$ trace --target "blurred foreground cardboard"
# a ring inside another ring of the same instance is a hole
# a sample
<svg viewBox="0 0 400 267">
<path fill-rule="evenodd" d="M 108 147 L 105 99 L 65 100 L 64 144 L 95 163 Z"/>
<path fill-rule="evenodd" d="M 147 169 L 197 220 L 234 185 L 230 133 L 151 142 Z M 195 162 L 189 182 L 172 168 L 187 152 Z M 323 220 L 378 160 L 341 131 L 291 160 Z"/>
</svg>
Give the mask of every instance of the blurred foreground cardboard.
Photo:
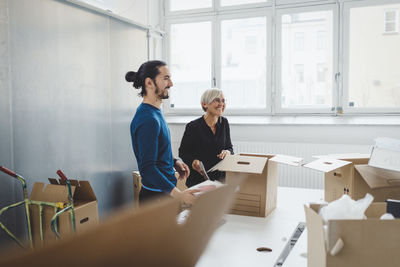
<svg viewBox="0 0 400 267">
<path fill-rule="evenodd" d="M 240 177 L 230 184 L 199 195 L 196 202 L 193 206 L 187 219 L 184 224 L 177 224 L 177 213 L 180 208 L 180 203 L 172 198 L 153 202 L 138 209 L 129 208 L 115 214 L 95 228 L 60 241 L 50 246 L 40 248 L 33 252 L 22 253 L 6 258 L 0 257 L 0 266 L 69 266 L 194 266 L 204 250 L 210 238 L 217 227 L 225 212 L 229 208 L 235 188 L 239 185 L 242 179 Z"/>
<path fill-rule="evenodd" d="M 277 196 L 278 174 L 278 163 L 282 163 L 294 166 L 298 166 L 303 159 L 282 155 L 265 155 L 259 154 L 239 153 L 241 154 L 229 155 L 209 170 L 208 171 L 218 170 L 226 172 L 226 183 L 230 184 L 235 181 L 239 177 L 244 177 L 246 180 L 241 184 L 239 189 L 234 198 L 234 203 L 230 212 L 233 214 L 262 217 L 266 216 L 274 210 L 276 206 Z"/>
<path fill-rule="evenodd" d="M 98 223 L 98 208 L 97 199 L 89 182 L 87 181 L 70 180 L 74 204 L 76 223 L 76 231 L 81 232 L 96 226 Z M 64 181 L 50 178 L 49 179 L 50 184 L 46 185 L 43 183 L 38 182 L 34 183 L 30 197 L 30 199 L 39 201 L 56 202 L 69 203 L 68 194 L 68 190 Z M 56 237 L 51 228 L 51 220 L 55 213 L 54 208 L 47 206 L 43 206 L 43 230 L 44 244 L 55 241 Z M 32 227 L 32 236 L 35 247 L 36 246 L 41 244 L 40 237 L 39 206 L 35 205 L 30 205 L 30 212 Z M 73 233 L 69 210 L 59 216 L 58 223 L 58 231 L 60 235 L 62 239 L 67 235 Z"/>
<path fill-rule="evenodd" d="M 332 220 L 328 222 L 328 226 L 327 243 L 325 240 L 323 221 L 318 212 L 321 205 L 310 205 L 310 207 L 304 206 L 305 210 L 308 235 L 308 247 L 307 251 L 308 267 L 365 267 L 388 266 L 399 266 L 400 260 L 400 234 L 400 219 L 392 220 L 379 220 L 380 216 L 386 212 L 386 203 L 375 202 L 371 204 L 365 213 L 368 219 L 362 220 Z M 342 242 L 343 246 L 337 246 Z"/>
<path fill-rule="evenodd" d="M 319 159 L 302 166 L 324 172 L 325 196 L 325 201 L 329 202 L 340 198 L 343 194 L 347 194 L 356 200 L 363 198 L 367 192 L 374 196 L 374 201 L 381 202 L 389 198 L 394 199 L 400 199 L 400 172 L 378 168 L 368 165 L 370 154 L 337 154 L 333 155 L 319 156 Z"/>
</svg>

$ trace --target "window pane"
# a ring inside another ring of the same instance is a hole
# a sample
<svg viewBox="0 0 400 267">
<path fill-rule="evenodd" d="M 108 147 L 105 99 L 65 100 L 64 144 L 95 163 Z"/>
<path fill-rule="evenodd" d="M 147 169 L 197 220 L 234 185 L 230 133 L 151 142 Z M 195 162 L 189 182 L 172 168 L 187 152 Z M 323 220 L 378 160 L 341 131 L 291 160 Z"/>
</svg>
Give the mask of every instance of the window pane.
<svg viewBox="0 0 400 267">
<path fill-rule="evenodd" d="M 170 5 L 170 11 L 177 11 L 194 9 L 203 8 L 208 8 L 212 7 L 212 0 L 171 0 L 169 1 Z"/>
<path fill-rule="evenodd" d="M 349 38 L 349 71 L 348 75 L 349 101 L 348 105 L 352 107 L 371 108 L 387 108 L 400 107 L 400 71 L 399 67 L 400 57 L 400 34 L 385 34 L 382 30 L 382 26 L 385 21 L 385 11 L 388 9 L 400 9 L 400 4 L 394 5 L 387 5 L 352 8 L 350 9 Z"/>
<path fill-rule="evenodd" d="M 170 68 L 172 79 L 174 85 L 171 89 L 170 100 L 171 108 L 192 108 L 201 109 L 200 100 L 201 95 L 205 90 L 210 88 L 211 82 L 211 22 L 198 22 L 196 23 L 175 24 L 171 25 Z"/>
<path fill-rule="evenodd" d="M 332 90 L 333 82 L 331 78 L 333 69 L 333 11 L 319 11 L 314 12 L 286 14 L 282 16 L 281 67 L 281 104 L 283 108 L 322 107 L 330 107 L 332 104 Z"/>
<path fill-rule="evenodd" d="M 221 0 L 221 6 L 230 6 L 234 5 L 249 4 L 258 3 L 267 2 L 267 0 Z"/>
<path fill-rule="evenodd" d="M 224 92 L 228 102 L 228 107 L 241 109 L 248 108 L 266 108 L 266 17 L 251 18 L 230 20 L 225 20 L 221 22 L 221 78 L 221 88 Z"/>
</svg>

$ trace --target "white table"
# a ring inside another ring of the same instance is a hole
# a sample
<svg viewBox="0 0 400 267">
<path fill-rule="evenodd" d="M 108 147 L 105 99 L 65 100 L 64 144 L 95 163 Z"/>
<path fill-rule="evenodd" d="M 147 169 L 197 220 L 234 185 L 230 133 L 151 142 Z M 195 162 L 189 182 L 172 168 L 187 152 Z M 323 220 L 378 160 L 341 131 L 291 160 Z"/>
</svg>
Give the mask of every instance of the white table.
<svg viewBox="0 0 400 267">
<path fill-rule="evenodd" d="M 196 265 L 197 267 L 246 266 L 273 266 L 276 262 L 289 239 L 295 230 L 299 222 L 305 222 L 305 218 L 303 204 L 310 202 L 317 202 L 323 200 L 323 190 L 282 187 L 278 187 L 278 192 L 277 207 L 268 217 L 264 218 L 225 214 L 226 223 L 222 225 L 217 229 L 204 252 Z M 306 266 L 306 259 L 299 254 L 304 253 L 301 248 L 301 252 L 297 252 L 296 257 L 293 257 L 292 262 L 296 262 L 296 265 L 290 265 L 285 261 L 284 266 Z M 267 247 L 272 249 L 272 252 L 259 252 L 255 249 L 259 247 Z M 299 238 L 304 239 L 305 233 Z M 297 264 L 297 260 L 301 263 L 301 265 Z M 302 257 L 304 260 L 296 259 Z M 295 251 L 296 245 L 292 251 Z"/>
</svg>

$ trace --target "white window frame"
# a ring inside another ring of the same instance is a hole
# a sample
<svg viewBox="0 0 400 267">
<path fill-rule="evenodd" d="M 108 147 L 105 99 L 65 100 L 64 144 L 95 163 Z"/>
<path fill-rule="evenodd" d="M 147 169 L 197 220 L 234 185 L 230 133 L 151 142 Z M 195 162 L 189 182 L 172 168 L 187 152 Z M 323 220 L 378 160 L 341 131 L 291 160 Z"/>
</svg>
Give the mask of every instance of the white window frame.
<svg viewBox="0 0 400 267">
<path fill-rule="evenodd" d="M 266 77 L 266 107 L 263 109 L 236 109 L 229 107 L 229 98 L 227 101 L 227 108 L 224 114 L 231 115 L 243 115 L 245 111 L 245 115 L 266 114 L 271 114 L 271 78 L 272 74 L 271 69 L 272 69 L 271 52 L 272 41 L 271 40 L 271 29 L 272 17 L 270 9 L 263 9 L 257 11 L 245 12 L 238 14 L 233 14 L 225 13 L 217 17 L 217 25 L 216 36 L 218 45 L 217 46 L 215 62 L 216 62 L 216 82 L 217 87 L 221 87 L 221 38 L 221 22 L 224 20 L 242 19 L 249 18 L 261 17 L 266 17 L 266 57 L 267 59 L 266 64 L 266 68 L 267 72 L 265 73 Z M 224 90 L 224 88 L 220 89 Z"/>
<path fill-rule="evenodd" d="M 349 33 L 349 27 L 343 27 L 342 33 L 343 47 L 342 56 L 343 54 L 343 71 L 341 71 L 342 75 L 341 96 L 342 101 L 340 103 L 344 113 L 349 115 L 354 114 L 381 114 L 400 113 L 400 107 L 396 108 L 370 108 L 350 107 L 348 106 L 349 100 L 349 90 L 348 86 L 349 78 L 349 40 L 350 42 Z M 349 25 L 350 21 L 350 8 L 360 7 L 377 6 L 388 4 L 400 4 L 400 0 L 365 0 L 363 1 L 346 2 L 342 3 L 343 21 L 343 25 Z"/>
<path fill-rule="evenodd" d="M 338 1 L 336 0 L 275 0 L 276 6 L 280 6 L 289 5 L 293 6 L 294 5 L 306 5 L 308 6 L 316 4 L 324 4 L 335 3 Z"/>
<path fill-rule="evenodd" d="M 184 10 L 174 11 L 170 11 L 169 7 L 170 5 L 170 0 L 165 0 L 163 1 L 164 5 L 164 12 L 165 16 L 175 16 L 192 14 L 196 14 L 207 13 L 215 11 L 216 8 L 215 1 L 211 0 L 212 4 L 212 6 L 208 8 L 200 8 Z"/>
<path fill-rule="evenodd" d="M 385 10 L 384 17 L 383 34 L 397 34 L 398 32 L 399 17 L 398 16 L 399 12 L 398 9 L 387 9 L 389 10 Z M 394 31 L 386 31 L 386 26 L 388 22 L 386 19 L 386 16 L 387 12 L 392 12 L 394 11 L 395 13 L 395 19 L 394 24 L 395 22 L 395 27 Z"/>
<path fill-rule="evenodd" d="M 275 114 L 335 114 L 336 110 L 335 108 L 338 101 L 338 84 L 335 78 L 338 71 L 338 22 L 339 18 L 338 11 L 338 6 L 334 4 L 328 4 L 324 5 L 319 5 L 303 7 L 295 7 L 281 8 L 277 9 L 275 20 L 276 22 L 275 27 L 276 37 L 275 41 L 276 45 L 275 66 L 276 70 L 275 75 L 275 97 L 273 103 Z M 281 105 L 282 88 L 281 87 L 281 53 L 282 55 L 281 46 L 282 42 L 281 25 L 282 27 L 281 18 L 284 14 L 300 13 L 315 12 L 318 11 L 332 11 L 333 15 L 333 33 L 332 43 L 333 52 L 332 81 L 332 101 L 331 106 L 325 108 L 321 108 L 316 105 L 305 107 L 303 106 L 299 108 L 283 108 Z"/>
<path fill-rule="evenodd" d="M 267 59 L 266 66 L 266 107 L 262 109 L 236 109 L 229 107 L 229 99 L 228 101 L 227 108 L 225 112 L 226 115 L 243 115 L 244 113 L 247 115 L 260 115 L 271 114 L 271 110 L 272 102 L 271 98 L 272 56 L 272 40 L 271 36 L 272 32 L 272 15 L 271 8 L 262 7 L 252 10 L 245 10 L 240 12 L 234 11 L 230 8 L 225 9 L 217 14 L 215 13 L 204 15 L 205 14 L 188 15 L 183 18 L 174 16 L 165 19 L 165 25 L 166 33 L 170 32 L 170 28 L 172 24 L 181 23 L 189 23 L 194 22 L 211 21 L 212 27 L 212 67 L 211 65 L 212 72 L 211 76 L 210 87 L 221 87 L 221 81 L 221 22 L 222 20 L 250 18 L 263 16 L 266 17 L 266 39 L 266 55 Z M 189 109 L 177 108 L 170 108 L 170 99 L 163 101 L 163 109 L 165 114 L 170 115 L 198 115 L 203 113 L 203 112 L 200 106 Z M 165 47 L 164 53 L 167 62 L 170 62 L 170 36 L 167 34 L 165 40 Z M 172 74 L 172 81 L 173 79 L 173 72 Z"/>
<path fill-rule="evenodd" d="M 215 43 L 215 17 L 211 16 L 194 16 L 196 17 L 171 19 L 166 21 L 165 28 L 169 34 L 171 27 L 172 24 L 194 23 L 199 22 L 211 22 L 211 44 Z M 167 114 L 171 115 L 194 114 L 201 114 L 200 98 L 199 101 L 199 106 L 195 108 L 191 109 L 178 109 L 170 107 L 170 99 L 163 100 L 163 111 Z M 211 45 L 212 52 L 211 59 L 211 74 L 210 87 L 213 87 L 213 77 L 215 77 L 215 62 L 214 58 L 215 54 L 215 46 Z M 166 62 L 170 62 L 170 36 L 166 33 L 165 44 L 165 49 L 164 53 L 166 58 Z M 171 78 L 173 82 L 174 80 L 173 73 L 171 73 Z"/>
</svg>

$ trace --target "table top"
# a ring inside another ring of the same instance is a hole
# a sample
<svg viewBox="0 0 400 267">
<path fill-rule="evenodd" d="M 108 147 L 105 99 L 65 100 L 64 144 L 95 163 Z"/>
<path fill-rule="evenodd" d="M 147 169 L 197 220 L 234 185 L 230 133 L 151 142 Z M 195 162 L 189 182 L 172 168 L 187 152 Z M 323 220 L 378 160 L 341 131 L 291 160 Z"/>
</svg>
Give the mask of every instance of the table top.
<svg viewBox="0 0 400 267">
<path fill-rule="evenodd" d="M 216 230 L 207 247 L 197 263 L 196 267 L 231 266 L 273 266 L 278 259 L 284 248 L 300 222 L 305 222 L 305 217 L 303 205 L 310 202 L 319 202 L 323 200 L 323 190 L 283 187 L 278 187 L 277 202 L 277 206 L 275 210 L 265 218 L 227 214 L 224 216 L 225 222 Z M 287 258 L 290 262 L 285 261 L 283 266 L 306 266 L 307 262 L 304 256 L 304 241 L 306 243 L 305 232 L 300 237 L 303 246 L 295 246 Z M 266 247 L 273 250 L 270 252 L 260 252 L 256 249 L 260 247 Z M 289 265 L 291 261 L 294 265 Z"/>
</svg>

